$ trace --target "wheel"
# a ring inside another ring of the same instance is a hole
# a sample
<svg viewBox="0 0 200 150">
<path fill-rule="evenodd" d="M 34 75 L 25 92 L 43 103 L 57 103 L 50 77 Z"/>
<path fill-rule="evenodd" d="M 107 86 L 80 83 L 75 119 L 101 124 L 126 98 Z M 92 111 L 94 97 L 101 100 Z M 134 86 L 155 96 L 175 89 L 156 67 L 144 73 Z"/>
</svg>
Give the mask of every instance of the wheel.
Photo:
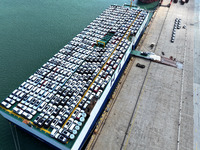
<svg viewBox="0 0 200 150">
<path fill-rule="evenodd" d="M 179 0 L 174 0 L 174 3 L 177 3 L 178 1 Z"/>
</svg>

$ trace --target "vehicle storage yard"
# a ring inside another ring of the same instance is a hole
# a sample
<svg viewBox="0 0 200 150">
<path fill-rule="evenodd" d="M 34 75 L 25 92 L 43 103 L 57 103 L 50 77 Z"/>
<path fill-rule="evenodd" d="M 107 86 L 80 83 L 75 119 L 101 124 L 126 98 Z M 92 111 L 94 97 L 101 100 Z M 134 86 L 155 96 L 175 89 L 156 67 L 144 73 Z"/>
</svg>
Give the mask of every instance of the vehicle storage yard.
<svg viewBox="0 0 200 150">
<path fill-rule="evenodd" d="M 134 57 L 131 62 L 133 64 L 128 71 L 129 72 L 119 93 L 113 106 L 106 108 L 101 120 L 102 124 L 103 124 L 101 128 L 97 128 L 92 136 L 87 148 L 96 150 L 101 149 L 149 149 L 158 150 L 162 149 L 167 150 L 178 149 L 183 150 L 200 149 L 199 141 L 200 129 L 198 122 L 199 112 L 198 106 L 199 102 L 197 102 L 199 85 L 199 69 L 195 66 L 199 65 L 197 58 L 200 55 L 196 48 L 199 48 L 199 29 L 198 25 L 199 17 L 199 5 L 193 1 L 189 1 L 189 3 L 182 5 L 179 3 L 172 3 L 171 7 L 160 6 L 154 15 L 153 19 L 142 38 L 140 44 L 137 49 L 142 51 L 151 52 L 168 57 L 172 56 L 171 58 L 183 63 L 183 69 L 181 69 Z M 181 28 L 176 30 L 176 33 L 174 43 L 171 42 L 171 39 L 175 18 L 181 18 Z M 146 66 L 144 69 L 136 67 L 137 62 Z M 164 0 L 162 5 L 166 5 L 170 3 L 170 0 Z M 153 42 L 155 46 L 151 50 L 150 46 Z M 195 8 L 198 13 L 194 13 Z M 194 91 L 194 98 L 193 95 L 193 89 Z M 184 24 L 186 28 L 183 28 Z M 195 69 L 193 73 L 193 68 Z"/>
</svg>

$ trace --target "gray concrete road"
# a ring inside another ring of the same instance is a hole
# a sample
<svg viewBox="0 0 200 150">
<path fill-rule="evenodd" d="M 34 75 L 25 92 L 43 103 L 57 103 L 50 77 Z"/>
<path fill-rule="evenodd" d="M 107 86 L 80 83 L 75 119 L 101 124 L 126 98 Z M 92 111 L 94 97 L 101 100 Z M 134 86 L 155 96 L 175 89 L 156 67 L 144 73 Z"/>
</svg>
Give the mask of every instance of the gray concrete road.
<svg viewBox="0 0 200 150">
<path fill-rule="evenodd" d="M 148 150 L 173 150 L 177 149 L 184 150 L 189 150 L 193 149 L 193 143 L 199 147 L 198 141 L 200 134 L 199 126 L 198 122 L 193 121 L 193 114 L 196 119 L 199 117 L 198 113 L 193 113 L 194 109 L 193 100 L 193 74 L 199 78 L 194 78 L 194 90 L 200 90 L 199 70 L 193 73 L 193 60 L 194 40 L 195 42 L 195 50 L 199 45 L 198 41 L 199 36 L 195 30 L 197 25 L 193 25 L 194 21 L 194 2 L 190 0 L 189 4 L 182 5 L 178 3 L 173 5 L 169 8 L 165 7 L 160 7 L 149 29 L 145 34 L 145 38 L 140 47 L 140 51 L 152 51 L 160 55 L 164 52 L 166 57 L 172 56 L 184 64 L 183 69 L 179 69 L 137 58 L 136 59 L 133 65 L 114 105 L 97 141 L 94 146 L 94 150 L 109 149 Z M 182 18 L 181 26 L 186 25 L 186 29 L 180 28 L 176 33 L 175 42 L 171 43 L 170 41 L 175 18 Z M 200 66 L 200 59 L 194 58 L 194 70 L 196 66 Z M 145 65 L 145 69 L 138 68 L 135 66 L 138 62 Z M 200 110 L 199 102 L 194 100 L 196 109 Z M 148 46 L 152 43 L 156 43 L 155 47 L 152 49 Z M 196 129 L 193 135 L 193 125 L 197 125 Z M 199 57 L 200 56 L 200 52 L 197 52 Z M 170 1 L 164 1 L 166 4 Z M 194 39 L 194 35 L 197 37 Z"/>
</svg>

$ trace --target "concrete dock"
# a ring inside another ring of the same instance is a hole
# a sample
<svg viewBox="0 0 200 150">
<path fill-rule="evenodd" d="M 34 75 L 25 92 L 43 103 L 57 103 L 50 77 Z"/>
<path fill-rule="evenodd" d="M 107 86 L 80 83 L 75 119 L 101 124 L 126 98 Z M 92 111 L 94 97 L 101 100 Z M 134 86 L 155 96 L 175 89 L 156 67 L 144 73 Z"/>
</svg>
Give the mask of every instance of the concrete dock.
<svg viewBox="0 0 200 150">
<path fill-rule="evenodd" d="M 195 2 L 190 0 L 189 3 L 182 5 L 179 3 L 172 3 L 171 8 L 162 6 L 158 8 L 149 26 L 145 32 L 137 49 L 138 50 L 149 52 L 153 52 L 159 55 L 165 54 L 163 55 L 168 58 L 171 56 L 183 64 L 183 69 L 179 69 L 139 58 L 134 58 L 133 64 L 110 112 L 100 132 L 96 138 L 93 143 L 89 148 L 94 150 L 111 149 L 144 150 L 183 150 L 200 149 L 199 140 L 200 126 L 198 120 L 200 110 L 197 99 L 200 82 L 199 77 L 200 70 L 194 71 L 192 67 L 199 66 L 200 62 L 196 56 L 200 56 L 200 53 L 198 49 L 200 46 L 198 41 L 199 37 L 199 28 L 198 24 L 199 18 L 194 20 L 195 16 L 199 16 L 195 12 Z M 177 29 L 176 35 L 174 44 L 170 41 L 175 18 L 182 18 L 181 27 L 186 24 L 186 28 Z M 143 64 L 147 67 L 143 69 L 136 67 L 137 63 Z M 170 0 L 164 0 L 162 5 L 166 5 L 169 4 Z M 155 42 L 155 45 L 151 50 L 150 45 Z M 199 10 L 199 4 L 196 2 L 197 6 Z M 193 97 L 193 89 L 195 89 L 194 95 Z"/>
</svg>

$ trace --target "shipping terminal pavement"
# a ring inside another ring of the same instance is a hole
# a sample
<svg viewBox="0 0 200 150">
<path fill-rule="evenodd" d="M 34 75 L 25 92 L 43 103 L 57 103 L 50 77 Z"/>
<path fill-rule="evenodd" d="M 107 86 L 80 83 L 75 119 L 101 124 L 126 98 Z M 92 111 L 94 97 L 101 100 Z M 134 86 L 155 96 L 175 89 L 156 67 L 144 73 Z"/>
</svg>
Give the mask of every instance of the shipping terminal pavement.
<svg viewBox="0 0 200 150">
<path fill-rule="evenodd" d="M 199 21 L 200 5 L 198 0 L 194 1 L 189 1 L 189 3 L 182 5 L 179 3 L 172 3 L 171 7 L 164 7 L 171 2 L 168 0 L 164 0 L 162 4 L 155 13 L 137 48 L 137 50 L 148 52 L 152 52 L 166 57 L 175 59 L 184 64 L 182 69 L 164 65 L 139 58 L 132 57 L 132 64 L 125 80 L 112 107 L 112 109 L 108 107 L 105 113 L 108 112 L 106 119 L 102 118 L 104 122 L 101 129 L 95 130 L 88 144 L 87 149 L 102 150 L 102 149 L 113 150 L 123 149 L 126 150 L 168 150 L 200 150 L 200 105 L 199 100 L 200 92 L 200 38 Z M 177 18 L 181 19 L 181 28 L 176 30 L 176 34 L 174 43 L 171 43 L 171 39 L 174 21 Z M 135 66 L 138 63 L 145 65 L 144 69 Z M 154 48 L 149 47 L 154 42 Z"/>
</svg>

